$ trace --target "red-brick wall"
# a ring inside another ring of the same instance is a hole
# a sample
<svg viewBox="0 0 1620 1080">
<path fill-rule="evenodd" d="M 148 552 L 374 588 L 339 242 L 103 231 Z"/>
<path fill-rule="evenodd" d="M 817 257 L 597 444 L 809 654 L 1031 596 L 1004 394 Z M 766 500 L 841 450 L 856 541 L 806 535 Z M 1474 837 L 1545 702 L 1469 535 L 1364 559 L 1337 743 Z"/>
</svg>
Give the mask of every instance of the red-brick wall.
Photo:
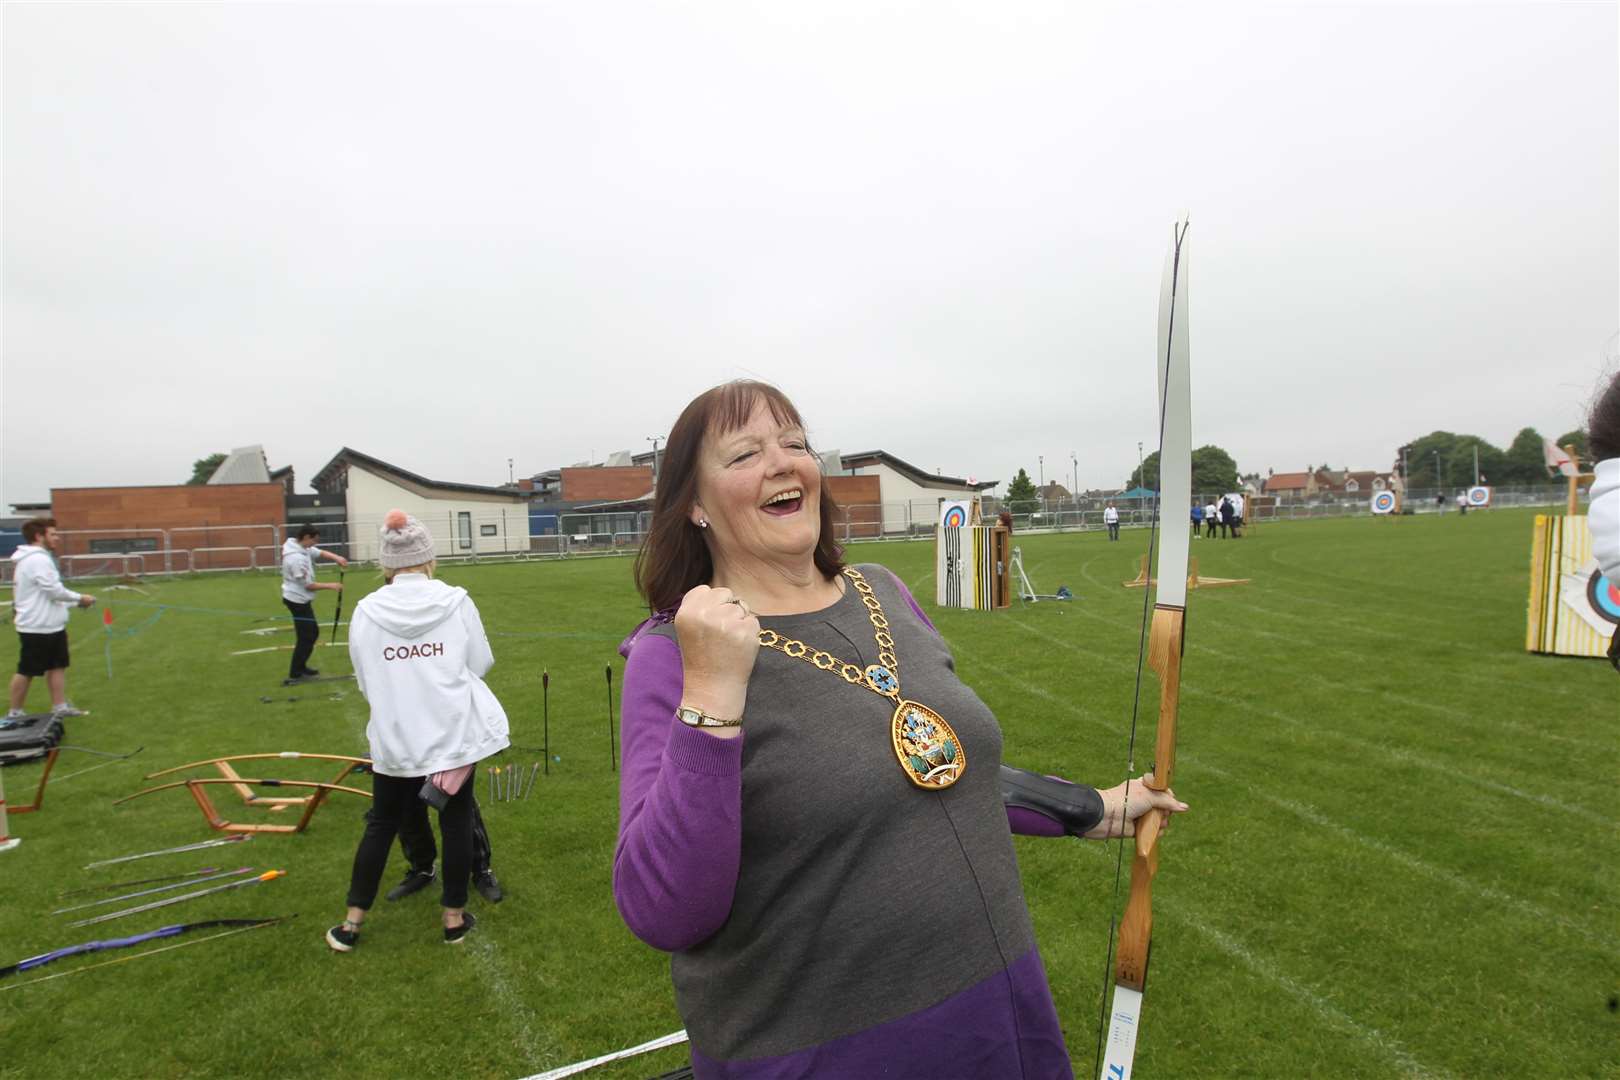
<svg viewBox="0 0 1620 1080">
<path fill-rule="evenodd" d="M 882 532 L 881 491 L 880 477 L 876 475 L 857 475 L 853 476 L 829 476 L 823 478 L 824 488 L 837 504 L 840 512 L 836 520 L 840 537 L 844 536 L 844 521 L 850 522 L 848 535 L 852 537 L 878 537 Z"/>
<path fill-rule="evenodd" d="M 561 468 L 561 499 L 572 502 L 589 501 L 616 501 L 636 499 L 648 494 L 653 485 L 651 466 L 621 466 L 623 467 Z"/>
<path fill-rule="evenodd" d="M 253 566 L 253 559 L 247 551 L 194 551 L 200 548 L 274 548 L 277 535 L 266 528 L 250 529 L 245 526 L 280 526 L 284 519 L 284 487 L 280 483 L 52 489 L 52 513 L 64 535 L 61 556 L 88 555 L 93 539 L 118 536 L 120 530 L 163 530 L 169 548 L 196 552 L 193 559 L 172 563 L 174 570 Z M 274 562 L 270 552 L 258 551 L 258 563 Z"/>
</svg>

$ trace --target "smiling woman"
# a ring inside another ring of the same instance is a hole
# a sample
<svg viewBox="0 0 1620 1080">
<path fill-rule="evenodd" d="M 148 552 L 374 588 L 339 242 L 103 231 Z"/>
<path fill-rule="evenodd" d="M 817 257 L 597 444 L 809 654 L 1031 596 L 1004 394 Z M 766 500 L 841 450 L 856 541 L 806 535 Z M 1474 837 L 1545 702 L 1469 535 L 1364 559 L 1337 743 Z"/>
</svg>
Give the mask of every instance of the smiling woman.
<svg viewBox="0 0 1620 1080">
<path fill-rule="evenodd" d="M 780 391 L 757 382 L 734 382 L 707 391 L 688 405 L 673 428 L 636 577 L 652 614 L 624 643 L 623 762 L 613 896 L 629 928 L 650 945 L 673 953 L 671 970 L 698 1077 L 871 1076 L 1070 1077 L 1070 1065 L 1020 887 L 1010 831 L 1056 836 L 1066 831 L 1048 817 L 1005 807 L 999 779 L 1002 733 L 987 706 L 957 678 L 951 652 L 905 587 L 881 565 L 846 566 L 832 533 L 832 510 L 799 413 Z M 1133 781 L 1101 793 L 1078 785 L 1068 789 L 1085 811 L 1072 830 L 1099 837 L 1129 833 L 1126 813 L 1185 809 L 1169 792 L 1153 793 Z"/>
<path fill-rule="evenodd" d="M 787 555 L 808 545 L 814 570 L 828 580 L 843 566 L 832 528 L 836 506 L 822 488 L 818 461 L 810 450 L 802 417 L 780 389 L 759 382 L 735 381 L 708 390 L 688 404 L 671 430 L 655 495 L 652 528 L 636 562 L 635 576 L 653 611 L 674 610 L 688 590 L 699 584 L 725 584 L 715 557 L 743 564 L 724 568 L 733 574 L 773 573 L 749 554 L 757 541 L 765 552 Z M 713 529 L 713 544 L 701 530 Z"/>
</svg>

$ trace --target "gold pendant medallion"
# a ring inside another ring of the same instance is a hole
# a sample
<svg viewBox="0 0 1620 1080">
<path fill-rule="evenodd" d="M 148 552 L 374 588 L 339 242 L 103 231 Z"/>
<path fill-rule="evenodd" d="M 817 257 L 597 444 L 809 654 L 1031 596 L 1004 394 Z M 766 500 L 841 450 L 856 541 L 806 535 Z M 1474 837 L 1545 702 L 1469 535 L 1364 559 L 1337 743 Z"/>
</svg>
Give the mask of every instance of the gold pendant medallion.
<svg viewBox="0 0 1620 1080">
<path fill-rule="evenodd" d="M 894 712 L 891 725 L 891 741 L 898 760 L 910 780 L 918 787 L 931 790 L 949 787 L 957 781 L 965 771 L 966 756 L 958 736 L 943 717 L 926 706 L 913 701 L 902 700 Z"/>
</svg>

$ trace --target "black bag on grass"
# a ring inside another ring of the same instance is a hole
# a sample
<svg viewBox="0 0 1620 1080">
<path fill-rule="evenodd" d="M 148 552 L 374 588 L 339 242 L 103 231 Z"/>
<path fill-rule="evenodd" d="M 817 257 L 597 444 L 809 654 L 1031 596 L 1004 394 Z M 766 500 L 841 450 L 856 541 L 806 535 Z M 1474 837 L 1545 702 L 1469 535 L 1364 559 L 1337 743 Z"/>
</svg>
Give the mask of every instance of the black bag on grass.
<svg viewBox="0 0 1620 1080">
<path fill-rule="evenodd" d="M 0 766 L 43 758 L 65 738 L 65 727 L 62 721 L 47 712 L 0 720 Z"/>
</svg>

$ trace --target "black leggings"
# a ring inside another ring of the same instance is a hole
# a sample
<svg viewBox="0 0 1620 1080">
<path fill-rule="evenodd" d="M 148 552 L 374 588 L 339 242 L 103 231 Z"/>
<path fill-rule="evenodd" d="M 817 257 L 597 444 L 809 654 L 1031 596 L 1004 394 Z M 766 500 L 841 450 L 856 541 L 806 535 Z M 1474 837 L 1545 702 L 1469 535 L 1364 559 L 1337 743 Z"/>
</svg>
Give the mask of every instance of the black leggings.
<svg viewBox="0 0 1620 1080">
<path fill-rule="evenodd" d="M 410 870 L 425 874 L 432 873 L 438 856 L 437 847 L 427 813 L 427 804 L 417 800 L 415 809 L 398 827 L 401 848 Z M 492 849 L 476 798 L 473 798 L 471 811 L 473 826 L 473 856 L 472 871 L 475 877 L 491 871 Z M 368 809 L 368 818 L 377 811 Z M 471 786 L 477 774 L 468 780 Z"/>
<path fill-rule="evenodd" d="M 373 807 L 366 817 L 366 827 L 355 855 L 347 901 L 347 905 L 369 911 L 374 901 L 398 830 L 421 805 L 417 795 L 426 779 L 422 777 L 403 778 L 373 774 Z M 467 902 L 473 852 L 472 795 L 476 771 L 438 814 L 443 851 L 441 905 L 447 908 L 464 908 Z"/>
<path fill-rule="evenodd" d="M 319 625 L 311 602 L 298 603 L 284 598 L 283 602 L 292 614 L 296 640 L 289 672 L 289 678 L 296 678 L 302 675 L 319 638 Z"/>
</svg>

